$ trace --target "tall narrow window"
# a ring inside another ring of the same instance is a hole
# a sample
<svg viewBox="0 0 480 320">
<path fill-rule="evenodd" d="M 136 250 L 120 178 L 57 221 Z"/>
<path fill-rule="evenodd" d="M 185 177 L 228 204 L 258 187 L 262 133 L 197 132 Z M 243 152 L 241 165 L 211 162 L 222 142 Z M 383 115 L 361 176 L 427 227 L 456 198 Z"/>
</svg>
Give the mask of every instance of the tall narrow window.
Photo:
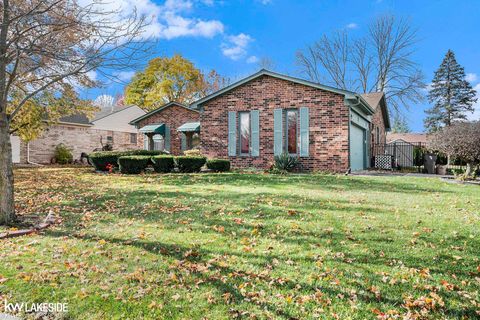
<svg viewBox="0 0 480 320">
<path fill-rule="evenodd" d="M 376 127 L 376 134 L 377 144 L 380 144 L 381 143 L 380 138 L 380 131 L 379 127 Z"/>
<path fill-rule="evenodd" d="M 286 142 L 287 148 L 287 152 L 290 154 L 296 154 L 298 146 L 297 145 L 297 140 L 298 136 L 297 129 L 298 115 L 298 111 L 296 110 L 287 110 L 286 115 L 286 126 L 287 130 L 286 131 L 287 135 L 286 136 L 287 140 Z"/>
<path fill-rule="evenodd" d="M 239 112 L 240 142 L 240 153 L 243 154 L 249 154 L 250 148 L 250 113 L 248 112 L 241 112 L 240 114 Z"/>
</svg>

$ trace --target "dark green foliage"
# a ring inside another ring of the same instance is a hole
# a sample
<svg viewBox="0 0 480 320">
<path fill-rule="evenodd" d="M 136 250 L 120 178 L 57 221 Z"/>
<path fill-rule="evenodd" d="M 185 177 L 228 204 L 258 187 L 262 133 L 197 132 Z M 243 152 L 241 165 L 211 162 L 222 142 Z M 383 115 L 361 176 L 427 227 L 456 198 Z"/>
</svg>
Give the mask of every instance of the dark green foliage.
<svg viewBox="0 0 480 320">
<path fill-rule="evenodd" d="M 71 151 L 68 147 L 63 144 L 58 144 L 60 145 L 57 145 L 54 152 L 54 156 L 56 163 L 61 164 L 68 164 L 73 162 L 73 156 Z"/>
<path fill-rule="evenodd" d="M 426 111 L 427 115 L 425 122 L 426 129 L 430 131 L 435 131 L 444 126 L 449 126 L 455 121 L 467 119 L 467 113 L 475 111 L 473 105 L 476 101 L 476 92 L 472 87 L 469 82 L 465 80 L 465 72 L 463 67 L 456 61 L 455 55 L 450 49 L 446 55 L 439 68 L 436 72 L 428 95 L 429 102 L 434 103 L 434 106 Z"/>
<path fill-rule="evenodd" d="M 290 155 L 288 153 L 284 153 L 278 156 L 275 156 L 274 161 L 275 159 L 274 169 L 275 169 L 281 172 L 290 172 L 294 170 L 297 166 L 299 162 L 298 157 Z"/>
<path fill-rule="evenodd" d="M 203 166 L 206 162 L 206 157 L 201 157 L 195 156 L 197 157 L 189 156 L 177 156 L 179 157 L 175 157 L 175 162 L 179 171 L 184 173 L 199 172 Z"/>
<path fill-rule="evenodd" d="M 128 174 L 138 174 L 145 170 L 145 169 L 150 162 L 151 157 L 149 156 L 122 156 L 118 158 L 118 163 L 120 170 L 121 173 Z"/>
<path fill-rule="evenodd" d="M 159 156 L 154 156 L 151 158 L 155 172 L 160 173 L 167 173 L 171 172 L 174 168 L 174 157 L 170 155 L 157 155 Z"/>
<path fill-rule="evenodd" d="M 160 155 L 164 153 L 162 151 L 142 150 L 131 150 L 129 151 L 109 151 L 95 152 L 90 154 L 89 157 L 90 163 L 94 166 L 96 170 L 103 171 L 108 171 L 107 165 L 111 165 L 118 168 L 118 158 L 124 156 L 136 156 L 134 155 L 143 156 L 151 156 Z"/>
<path fill-rule="evenodd" d="M 216 172 L 225 172 L 230 170 L 231 165 L 229 160 L 223 159 L 209 159 L 206 164 L 208 169 L 209 169 Z"/>
</svg>

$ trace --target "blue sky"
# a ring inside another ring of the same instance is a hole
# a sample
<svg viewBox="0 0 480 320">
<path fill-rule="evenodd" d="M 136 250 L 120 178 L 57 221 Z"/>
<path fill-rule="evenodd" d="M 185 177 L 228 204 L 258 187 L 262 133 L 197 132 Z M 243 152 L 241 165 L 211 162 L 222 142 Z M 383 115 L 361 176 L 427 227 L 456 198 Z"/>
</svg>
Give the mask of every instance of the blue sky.
<svg viewBox="0 0 480 320">
<path fill-rule="evenodd" d="M 464 67 L 473 86 L 480 90 L 480 0 L 425 0 L 421 1 L 391 0 L 321 0 L 313 1 L 299 0 L 295 1 L 279 0 L 166 0 L 117 0 L 126 12 L 136 5 L 139 13 L 149 15 L 152 21 L 146 33 L 157 41 L 150 57 L 179 53 L 194 62 L 196 66 L 205 71 L 212 69 L 227 77 L 238 79 L 258 70 L 258 59 L 266 57 L 272 60 L 277 71 L 299 76 L 299 70 L 295 62 L 295 52 L 318 39 L 322 34 L 345 28 L 353 36 L 360 36 L 367 32 L 370 21 L 379 15 L 387 13 L 410 19 L 413 26 L 417 28 L 419 41 L 414 57 L 425 75 L 427 83 L 431 81 L 434 72 L 441 62 L 447 50 L 451 49 L 456 53 L 457 59 Z M 424 109 L 429 106 L 426 102 L 419 105 L 411 105 L 405 115 L 413 131 L 423 131 Z M 84 92 L 85 97 L 93 99 L 100 94 L 114 95 L 123 91 L 124 84 L 117 83 Z M 119 73 L 118 77 L 126 82 L 133 73 L 133 71 Z M 472 119 L 480 119 L 480 102 Z"/>
</svg>

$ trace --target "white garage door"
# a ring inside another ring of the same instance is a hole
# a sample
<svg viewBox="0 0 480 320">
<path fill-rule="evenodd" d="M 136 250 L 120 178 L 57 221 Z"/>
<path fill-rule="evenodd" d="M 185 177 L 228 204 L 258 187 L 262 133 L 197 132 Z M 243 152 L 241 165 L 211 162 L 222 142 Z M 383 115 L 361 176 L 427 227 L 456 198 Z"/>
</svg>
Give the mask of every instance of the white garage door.
<svg viewBox="0 0 480 320">
<path fill-rule="evenodd" d="M 20 138 L 17 136 L 10 136 L 11 145 L 12 149 L 12 159 L 13 163 L 20 163 Z"/>
</svg>

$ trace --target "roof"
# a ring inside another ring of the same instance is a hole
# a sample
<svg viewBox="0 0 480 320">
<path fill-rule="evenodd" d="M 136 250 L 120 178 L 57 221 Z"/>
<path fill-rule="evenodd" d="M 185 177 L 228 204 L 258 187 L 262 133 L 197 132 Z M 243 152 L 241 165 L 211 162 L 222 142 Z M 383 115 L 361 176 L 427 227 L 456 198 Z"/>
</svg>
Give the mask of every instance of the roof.
<svg viewBox="0 0 480 320">
<path fill-rule="evenodd" d="M 102 119 L 111 115 L 125 110 L 134 107 L 138 107 L 135 105 L 126 105 L 128 106 L 123 106 L 117 107 L 112 110 L 113 109 L 101 109 L 97 114 L 96 112 L 94 119 L 91 121 L 94 122 L 101 119 Z"/>
<path fill-rule="evenodd" d="M 161 135 L 165 134 L 165 124 L 163 123 L 159 123 L 161 124 L 153 124 L 147 125 L 138 130 L 141 132 L 144 133 L 148 133 L 163 134 Z"/>
<path fill-rule="evenodd" d="M 182 132 L 199 132 L 200 130 L 200 122 L 189 122 L 182 124 L 177 130 L 177 131 Z"/>
<path fill-rule="evenodd" d="M 361 94 L 362 98 L 376 111 L 379 106 L 382 108 L 383 118 L 385 124 L 385 128 L 389 131 L 391 127 L 389 114 L 388 109 L 386 102 L 385 95 L 383 92 L 373 92 L 371 93 L 367 93 Z"/>
<path fill-rule="evenodd" d="M 387 143 L 393 142 L 399 140 L 401 140 L 408 143 L 427 143 L 427 134 L 425 133 L 387 133 Z"/>
<path fill-rule="evenodd" d="M 361 96 L 354 92 L 346 90 L 336 88 L 324 85 L 306 80 L 285 75 L 273 72 L 265 69 L 261 69 L 260 71 L 234 83 L 203 98 L 198 100 L 191 105 L 192 108 L 197 108 L 204 103 L 225 93 L 233 89 L 262 76 L 268 76 L 284 80 L 291 82 L 305 85 L 311 87 L 335 93 L 345 96 L 345 99 L 350 100 L 357 100 L 369 113 L 373 114 L 374 110 L 370 106 Z"/>
<path fill-rule="evenodd" d="M 61 117 L 59 120 L 60 123 L 64 123 L 82 125 L 92 125 L 90 121 L 86 115 L 82 113 L 77 113 L 79 114 L 75 114 L 67 116 Z"/>
<path fill-rule="evenodd" d="M 144 115 L 133 120 L 129 122 L 129 124 L 134 125 L 135 125 L 142 120 L 147 118 L 169 107 L 174 105 L 177 106 L 196 112 L 198 112 L 198 110 L 193 109 L 183 104 L 176 102 L 170 102 L 166 104 L 165 104 L 158 108 L 149 112 Z"/>
</svg>

